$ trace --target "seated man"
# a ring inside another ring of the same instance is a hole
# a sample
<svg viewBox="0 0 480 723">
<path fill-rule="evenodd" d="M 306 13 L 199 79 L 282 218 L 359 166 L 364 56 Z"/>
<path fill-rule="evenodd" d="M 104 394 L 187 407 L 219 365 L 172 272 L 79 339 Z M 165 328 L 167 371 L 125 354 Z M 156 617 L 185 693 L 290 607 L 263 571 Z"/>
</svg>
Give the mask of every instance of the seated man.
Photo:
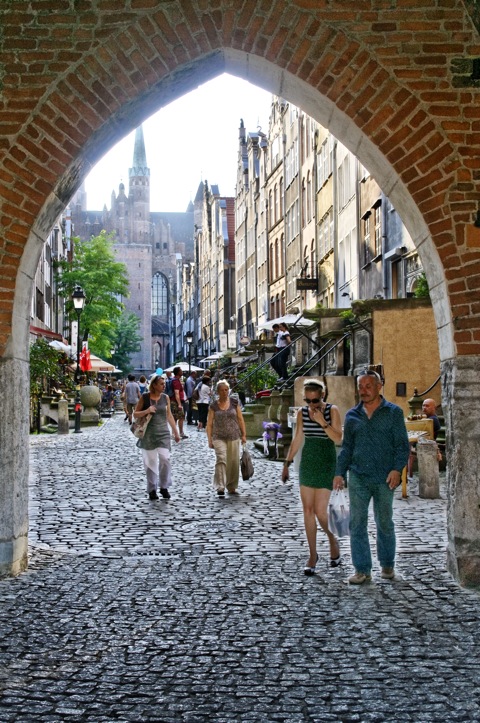
<svg viewBox="0 0 480 723">
<path fill-rule="evenodd" d="M 433 421 L 433 435 L 435 441 L 441 428 L 440 422 L 436 414 L 436 403 L 434 399 L 428 398 L 423 401 L 422 406 L 422 414 Z M 416 450 L 413 444 L 410 444 L 410 453 L 408 461 L 408 465 L 407 474 L 410 480 L 413 476 L 413 467 L 416 455 Z M 442 454 L 438 448 L 438 461 L 442 461 Z"/>
<path fill-rule="evenodd" d="M 436 404 L 435 400 L 429 398 L 424 400 L 422 404 L 422 414 L 426 415 L 426 417 L 433 420 L 433 427 L 434 439 L 436 440 L 441 427 L 438 417 L 436 415 Z"/>
</svg>

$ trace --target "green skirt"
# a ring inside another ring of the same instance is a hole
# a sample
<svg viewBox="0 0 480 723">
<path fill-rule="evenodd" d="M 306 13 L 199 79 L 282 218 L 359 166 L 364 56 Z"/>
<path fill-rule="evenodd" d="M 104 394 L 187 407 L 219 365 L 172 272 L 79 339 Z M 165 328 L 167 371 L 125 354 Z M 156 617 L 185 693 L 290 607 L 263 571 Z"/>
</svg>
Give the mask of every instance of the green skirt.
<svg viewBox="0 0 480 723">
<path fill-rule="evenodd" d="M 332 490 L 336 464 L 336 451 L 335 444 L 329 439 L 325 439 L 317 437 L 306 437 L 301 454 L 302 454 L 299 469 L 299 475 L 300 485 L 315 488 Z"/>
</svg>

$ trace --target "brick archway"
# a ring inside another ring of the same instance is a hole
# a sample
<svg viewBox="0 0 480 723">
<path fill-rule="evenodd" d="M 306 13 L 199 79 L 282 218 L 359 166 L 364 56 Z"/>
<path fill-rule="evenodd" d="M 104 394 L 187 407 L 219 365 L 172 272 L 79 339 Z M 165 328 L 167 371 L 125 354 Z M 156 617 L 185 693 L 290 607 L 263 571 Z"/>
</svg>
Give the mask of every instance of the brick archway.
<svg viewBox="0 0 480 723">
<path fill-rule="evenodd" d="M 340 0 L 302 0 L 234 3 L 229 0 L 173 0 L 160 5 L 154 0 L 129 0 L 120 11 L 114 1 L 57 0 L 48 3 L 19 1 L 0 11 L 5 31 L 1 56 L 3 82 L 0 128 L 2 216 L 0 246 L 0 382 L 7 391 L 0 403 L 1 462 L 0 565 L 2 570 L 16 572 L 26 565 L 27 491 L 27 421 L 22 412 L 27 393 L 28 314 L 32 279 L 43 241 L 54 220 L 99 157 L 116 141 L 162 105 L 221 72 L 229 71 L 293 101 L 330 129 L 368 167 L 399 211 L 417 246 L 429 280 L 439 336 L 450 460 L 449 568 L 464 583 L 480 582 L 480 517 L 474 465 L 469 456 L 470 445 L 479 439 L 476 427 L 464 423 L 465 416 L 478 417 L 478 369 L 480 365 L 479 230 L 471 225 L 480 197 L 479 82 L 471 78 L 472 59 L 480 55 L 480 39 L 465 5 L 459 0 L 399 0 L 390 7 L 355 9 Z M 470 394 L 467 407 L 464 390 Z"/>
</svg>

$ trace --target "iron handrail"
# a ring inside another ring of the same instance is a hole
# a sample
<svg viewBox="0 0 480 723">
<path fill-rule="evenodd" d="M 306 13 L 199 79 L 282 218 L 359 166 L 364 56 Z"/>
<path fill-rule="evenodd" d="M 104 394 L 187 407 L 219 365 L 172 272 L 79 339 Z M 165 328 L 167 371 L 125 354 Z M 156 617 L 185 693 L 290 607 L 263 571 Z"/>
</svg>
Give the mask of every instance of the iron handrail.
<svg viewBox="0 0 480 723">
<path fill-rule="evenodd" d="M 322 353 L 326 346 L 328 346 L 330 340 L 325 343 L 312 357 L 300 367 L 281 384 L 276 386 L 277 389 L 282 389 L 286 388 L 299 376 L 301 376 L 301 371 L 311 371 L 311 369 L 319 363 L 333 350 L 350 336 L 350 332 L 347 332 L 331 346 L 330 345 L 320 358 L 316 359 L 317 356 Z"/>
<path fill-rule="evenodd" d="M 441 379 L 441 375 L 439 375 L 433 384 L 423 392 L 419 394 L 416 388 L 414 388 L 414 392 L 413 396 L 418 397 L 422 397 L 429 393 L 438 383 Z"/>
<path fill-rule="evenodd" d="M 242 384 L 248 379 L 253 376 L 257 374 L 262 368 L 271 363 L 271 361 L 282 353 L 286 349 L 291 347 L 297 340 L 293 340 L 288 346 L 282 348 L 281 351 L 276 352 L 270 357 L 257 366 L 249 373 L 244 377 L 242 378 L 241 382 L 236 382 L 237 384 L 241 383 Z"/>
</svg>

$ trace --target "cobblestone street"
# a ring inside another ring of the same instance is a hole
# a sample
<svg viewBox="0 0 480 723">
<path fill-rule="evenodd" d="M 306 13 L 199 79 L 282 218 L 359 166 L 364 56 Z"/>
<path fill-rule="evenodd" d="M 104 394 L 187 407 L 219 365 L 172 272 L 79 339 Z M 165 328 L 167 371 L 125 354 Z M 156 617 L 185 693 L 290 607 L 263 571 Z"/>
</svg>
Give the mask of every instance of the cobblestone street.
<svg viewBox="0 0 480 723">
<path fill-rule="evenodd" d="M 329 555 L 324 536 L 319 532 L 320 568 L 313 579 L 302 574 L 307 555 L 297 480 L 285 486 L 280 483 L 281 463 L 268 461 L 255 451 L 255 478 L 240 484 L 240 496 L 218 499 L 211 485 L 214 454 L 195 427 L 186 427 L 189 438 L 174 447 L 172 499 L 148 501 L 141 455 L 120 413 L 102 427 L 63 437 L 45 435 L 31 438 L 30 510 L 30 568 L 24 575 L 0 582 L 0 723 L 151 721 L 190 723 L 231 723 L 386 721 L 480 721 L 480 595 L 458 587 L 445 570 L 445 500 L 421 500 L 412 490 L 406 501 L 397 493 L 395 512 L 398 538 L 397 579 L 385 582 L 375 568 L 372 584 L 356 587 L 345 584 L 351 568 L 348 541 L 342 541 L 346 565 L 334 571 L 327 566 Z"/>
</svg>

